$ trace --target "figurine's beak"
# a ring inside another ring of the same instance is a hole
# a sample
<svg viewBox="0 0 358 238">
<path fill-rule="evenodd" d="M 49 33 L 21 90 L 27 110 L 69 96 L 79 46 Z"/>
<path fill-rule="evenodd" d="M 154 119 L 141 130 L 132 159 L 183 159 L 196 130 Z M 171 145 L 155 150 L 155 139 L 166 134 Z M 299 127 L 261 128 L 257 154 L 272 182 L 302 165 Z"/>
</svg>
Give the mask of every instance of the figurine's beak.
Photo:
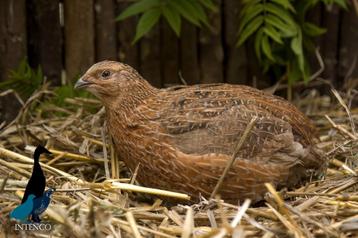
<svg viewBox="0 0 358 238">
<path fill-rule="evenodd" d="M 74 86 L 75 89 L 85 88 L 86 87 L 91 84 L 92 84 L 92 83 L 84 79 L 84 76 L 82 77 L 78 80 Z"/>
</svg>

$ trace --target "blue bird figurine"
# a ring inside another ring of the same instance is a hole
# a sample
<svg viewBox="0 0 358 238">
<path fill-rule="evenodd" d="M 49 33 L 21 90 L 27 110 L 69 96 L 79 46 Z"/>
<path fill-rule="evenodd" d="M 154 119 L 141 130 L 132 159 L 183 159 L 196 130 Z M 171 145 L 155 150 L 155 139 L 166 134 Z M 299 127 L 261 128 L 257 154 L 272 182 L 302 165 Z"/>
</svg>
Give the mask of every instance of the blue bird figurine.
<svg viewBox="0 0 358 238">
<path fill-rule="evenodd" d="M 39 217 L 47 208 L 50 203 L 51 199 L 51 196 L 55 190 L 56 189 L 50 188 L 49 189 L 45 191 L 43 195 L 40 197 L 35 198 L 33 204 L 34 204 L 33 209 L 31 214 L 32 218 L 31 218 L 33 222 L 40 222 L 41 220 Z"/>
<path fill-rule="evenodd" d="M 15 208 L 10 214 L 10 219 L 14 219 L 19 221 L 22 223 L 26 223 L 28 220 L 28 216 L 32 213 L 33 209 L 34 202 L 35 196 L 34 194 L 30 194 L 25 202 Z"/>
<path fill-rule="evenodd" d="M 51 154 L 51 152 L 49 151 L 44 147 L 40 145 L 35 149 L 34 156 L 34 163 L 31 177 L 30 178 L 26 187 L 24 195 L 22 199 L 22 203 L 23 203 L 27 200 L 27 196 L 30 194 L 34 194 L 37 198 L 42 196 L 44 192 L 46 184 L 46 179 L 42 170 L 40 163 L 39 164 L 40 155 L 45 153 L 46 154 Z"/>
</svg>

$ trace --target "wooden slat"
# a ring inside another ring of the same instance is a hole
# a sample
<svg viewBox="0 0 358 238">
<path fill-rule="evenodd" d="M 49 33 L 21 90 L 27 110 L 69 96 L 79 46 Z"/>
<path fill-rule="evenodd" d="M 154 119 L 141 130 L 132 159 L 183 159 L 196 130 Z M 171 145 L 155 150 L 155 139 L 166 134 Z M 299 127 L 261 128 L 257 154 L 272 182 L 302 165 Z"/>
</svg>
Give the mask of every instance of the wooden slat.
<svg viewBox="0 0 358 238">
<path fill-rule="evenodd" d="M 25 58 L 27 49 L 26 44 L 26 13 L 25 0 L 2 0 L 0 3 L 0 81 L 4 81 L 8 79 L 9 70 L 17 68 L 21 60 Z M 13 95 L 8 95 L 0 98 L 0 122 L 5 121 L 10 122 L 17 114 L 18 108 L 21 106 Z"/>
<path fill-rule="evenodd" d="M 21 60 L 25 58 L 27 52 L 27 48 L 26 25 L 26 11 L 25 0 L 3 0 L 0 4 L 0 56 L 0 79 L 6 81 L 9 69 L 13 69 L 17 67 Z"/>
<path fill-rule="evenodd" d="M 162 84 L 161 75 L 160 52 L 161 43 L 160 40 L 160 28 L 157 24 L 153 29 L 140 40 L 140 50 L 141 56 L 140 67 L 140 71 L 145 79 L 149 81 L 152 85 L 159 88 L 163 86 Z"/>
<path fill-rule="evenodd" d="M 307 21 L 321 27 L 323 26 L 322 22 L 324 22 L 323 14 L 326 10 L 322 4 L 318 4 L 315 8 L 310 10 L 307 15 Z M 310 49 L 307 53 L 306 51 L 306 56 L 308 60 L 310 69 L 312 74 L 317 71 L 320 67 L 319 62 L 318 62 L 314 52 L 314 47 L 310 47 L 313 49 Z M 322 35 L 321 37 L 315 37 L 313 38 L 313 42 L 315 46 L 320 46 L 322 42 L 320 41 L 325 41 L 325 39 L 326 35 Z"/>
<path fill-rule="evenodd" d="M 221 20 L 220 11 L 214 12 L 210 12 L 209 17 L 211 25 L 211 30 L 204 26 L 200 31 L 200 65 L 201 83 L 209 83 L 222 82 L 224 81 L 223 74 L 223 50 L 221 38 Z M 215 4 L 221 8 L 221 0 L 214 0 Z"/>
<path fill-rule="evenodd" d="M 115 0 L 95 0 L 95 7 L 94 5 L 95 13 L 95 33 L 96 39 L 95 43 L 96 51 L 96 61 L 107 60 L 117 60 L 117 47 L 116 43 L 117 33 L 115 18 L 115 7 L 116 5 Z"/>
<path fill-rule="evenodd" d="M 322 16 L 323 22 L 322 27 L 326 28 L 327 32 L 321 37 L 320 45 L 321 53 L 325 66 L 325 70 L 322 76 L 326 79 L 331 80 L 329 81 L 334 82 L 337 78 L 337 66 L 338 60 L 337 56 L 339 36 L 339 9 L 337 6 L 333 6 L 333 8 L 329 11 L 323 11 Z"/>
<path fill-rule="evenodd" d="M 72 81 L 82 73 L 86 71 L 94 62 L 95 55 L 94 38 L 94 19 L 93 0 L 64 0 L 64 10 L 65 32 L 65 64 L 67 81 Z"/>
<path fill-rule="evenodd" d="M 139 71 L 140 63 L 140 57 L 139 44 L 133 45 L 131 43 L 134 39 L 137 22 L 137 17 L 131 17 L 123 21 L 117 22 L 118 35 L 119 53 L 119 60 L 130 65 Z M 117 2 L 117 16 L 126 8 L 130 5 L 127 1 L 119 0 Z"/>
<path fill-rule="evenodd" d="M 182 76 L 186 83 L 191 85 L 200 83 L 200 76 L 199 72 L 200 72 L 199 66 L 198 55 L 198 45 L 197 28 L 192 25 L 186 21 L 182 21 L 182 28 L 180 42 L 180 69 Z"/>
<path fill-rule="evenodd" d="M 337 86 L 344 84 L 344 79 L 357 78 L 358 76 L 358 49 L 357 45 L 358 39 L 358 17 L 356 12 L 352 9 L 348 11 L 342 11 L 343 15 L 341 23 L 340 45 L 339 56 L 339 72 Z"/>
<path fill-rule="evenodd" d="M 242 5 L 241 1 L 223 1 L 224 20 L 223 18 L 225 28 L 222 30 L 224 35 L 225 43 L 224 49 L 225 55 L 225 67 L 224 69 L 225 81 L 229 83 L 242 84 L 247 84 L 248 79 L 247 70 L 247 64 L 248 64 L 245 46 L 242 46 L 239 48 L 236 47 L 237 38 L 238 38 L 237 34 L 239 27 L 239 16 Z"/>
<path fill-rule="evenodd" d="M 59 0 L 54 0 L 50 1 L 44 0 L 27 0 L 27 17 L 28 23 L 27 25 L 29 54 L 28 58 L 32 67 L 36 68 L 40 65 L 44 74 L 51 83 L 53 85 L 61 85 L 62 55 L 62 45 L 61 47 L 62 33 L 60 24 L 59 7 Z"/>
<path fill-rule="evenodd" d="M 178 55 L 179 57 L 178 46 L 178 38 L 170 27 L 166 21 L 162 21 L 161 24 L 161 52 L 161 66 L 163 86 L 167 86 L 181 84 L 178 76 L 179 60 Z"/>
</svg>

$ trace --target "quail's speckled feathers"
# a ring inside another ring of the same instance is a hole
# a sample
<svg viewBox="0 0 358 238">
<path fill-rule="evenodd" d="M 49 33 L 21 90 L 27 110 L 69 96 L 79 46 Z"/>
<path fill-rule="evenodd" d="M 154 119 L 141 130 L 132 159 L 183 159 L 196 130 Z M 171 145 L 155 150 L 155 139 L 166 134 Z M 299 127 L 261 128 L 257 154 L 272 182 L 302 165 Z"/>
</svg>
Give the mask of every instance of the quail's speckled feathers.
<svg viewBox="0 0 358 238">
<path fill-rule="evenodd" d="M 259 117 L 240 151 L 219 192 L 225 200 L 237 202 L 238 199 L 250 198 L 256 201 L 261 199 L 266 190 L 263 183 L 269 182 L 276 186 L 293 186 L 309 175 L 309 171 L 319 170 L 326 163 L 313 146 L 317 141 L 315 128 L 301 112 L 288 101 L 247 86 L 223 84 L 185 86 L 166 89 L 158 89 L 153 87 L 128 65 L 112 61 L 104 61 L 93 65 L 76 84 L 76 88 L 85 88 L 97 96 L 103 103 L 106 109 L 108 129 L 114 140 L 119 155 L 132 171 L 140 164 L 137 178 L 139 182 L 146 186 L 187 193 L 196 198 L 200 195 L 207 197 L 211 194 L 247 125 L 254 116 Z"/>
</svg>

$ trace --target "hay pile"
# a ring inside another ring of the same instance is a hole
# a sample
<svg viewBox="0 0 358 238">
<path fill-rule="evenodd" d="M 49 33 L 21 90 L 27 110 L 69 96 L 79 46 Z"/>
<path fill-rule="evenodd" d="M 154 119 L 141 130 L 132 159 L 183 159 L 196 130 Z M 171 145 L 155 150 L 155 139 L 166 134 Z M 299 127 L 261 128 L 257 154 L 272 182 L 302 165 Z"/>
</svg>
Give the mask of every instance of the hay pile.
<svg viewBox="0 0 358 238">
<path fill-rule="evenodd" d="M 16 119 L 10 126 L 0 125 L 0 237 L 24 235 L 31 237 L 160 237 L 223 237 L 227 236 L 242 237 L 358 237 L 358 199 L 357 186 L 358 134 L 354 132 L 358 119 L 358 108 L 348 109 L 353 94 L 338 94 L 335 90 L 330 96 L 321 96 L 314 89 L 296 102 L 300 109 L 310 116 L 319 129 L 322 142 L 320 146 L 325 152 L 330 161 L 326 176 L 318 180 L 308 182 L 305 186 L 292 191 L 276 191 L 267 183 L 268 192 L 265 201 L 259 206 L 252 206 L 248 200 L 239 205 L 228 204 L 218 198 L 210 201 L 204 199 L 201 203 L 192 205 L 168 204 L 146 193 L 161 194 L 165 196 L 182 196 L 185 200 L 185 195 L 143 188 L 135 185 L 136 172 L 132 175 L 122 162 L 118 162 L 110 140 L 103 128 L 104 111 L 97 100 L 92 99 L 70 98 L 66 99 L 67 107 L 58 107 L 47 104 L 43 107 L 43 101 L 52 92 L 42 89 L 36 93 L 27 101 Z M 52 231 L 14 231 L 14 223 L 9 220 L 9 212 L 18 205 L 31 172 L 33 146 L 46 143 L 53 153 L 52 157 L 41 157 L 47 181 L 47 186 L 56 188 L 51 204 L 42 218 L 44 223 L 52 223 Z"/>
</svg>

